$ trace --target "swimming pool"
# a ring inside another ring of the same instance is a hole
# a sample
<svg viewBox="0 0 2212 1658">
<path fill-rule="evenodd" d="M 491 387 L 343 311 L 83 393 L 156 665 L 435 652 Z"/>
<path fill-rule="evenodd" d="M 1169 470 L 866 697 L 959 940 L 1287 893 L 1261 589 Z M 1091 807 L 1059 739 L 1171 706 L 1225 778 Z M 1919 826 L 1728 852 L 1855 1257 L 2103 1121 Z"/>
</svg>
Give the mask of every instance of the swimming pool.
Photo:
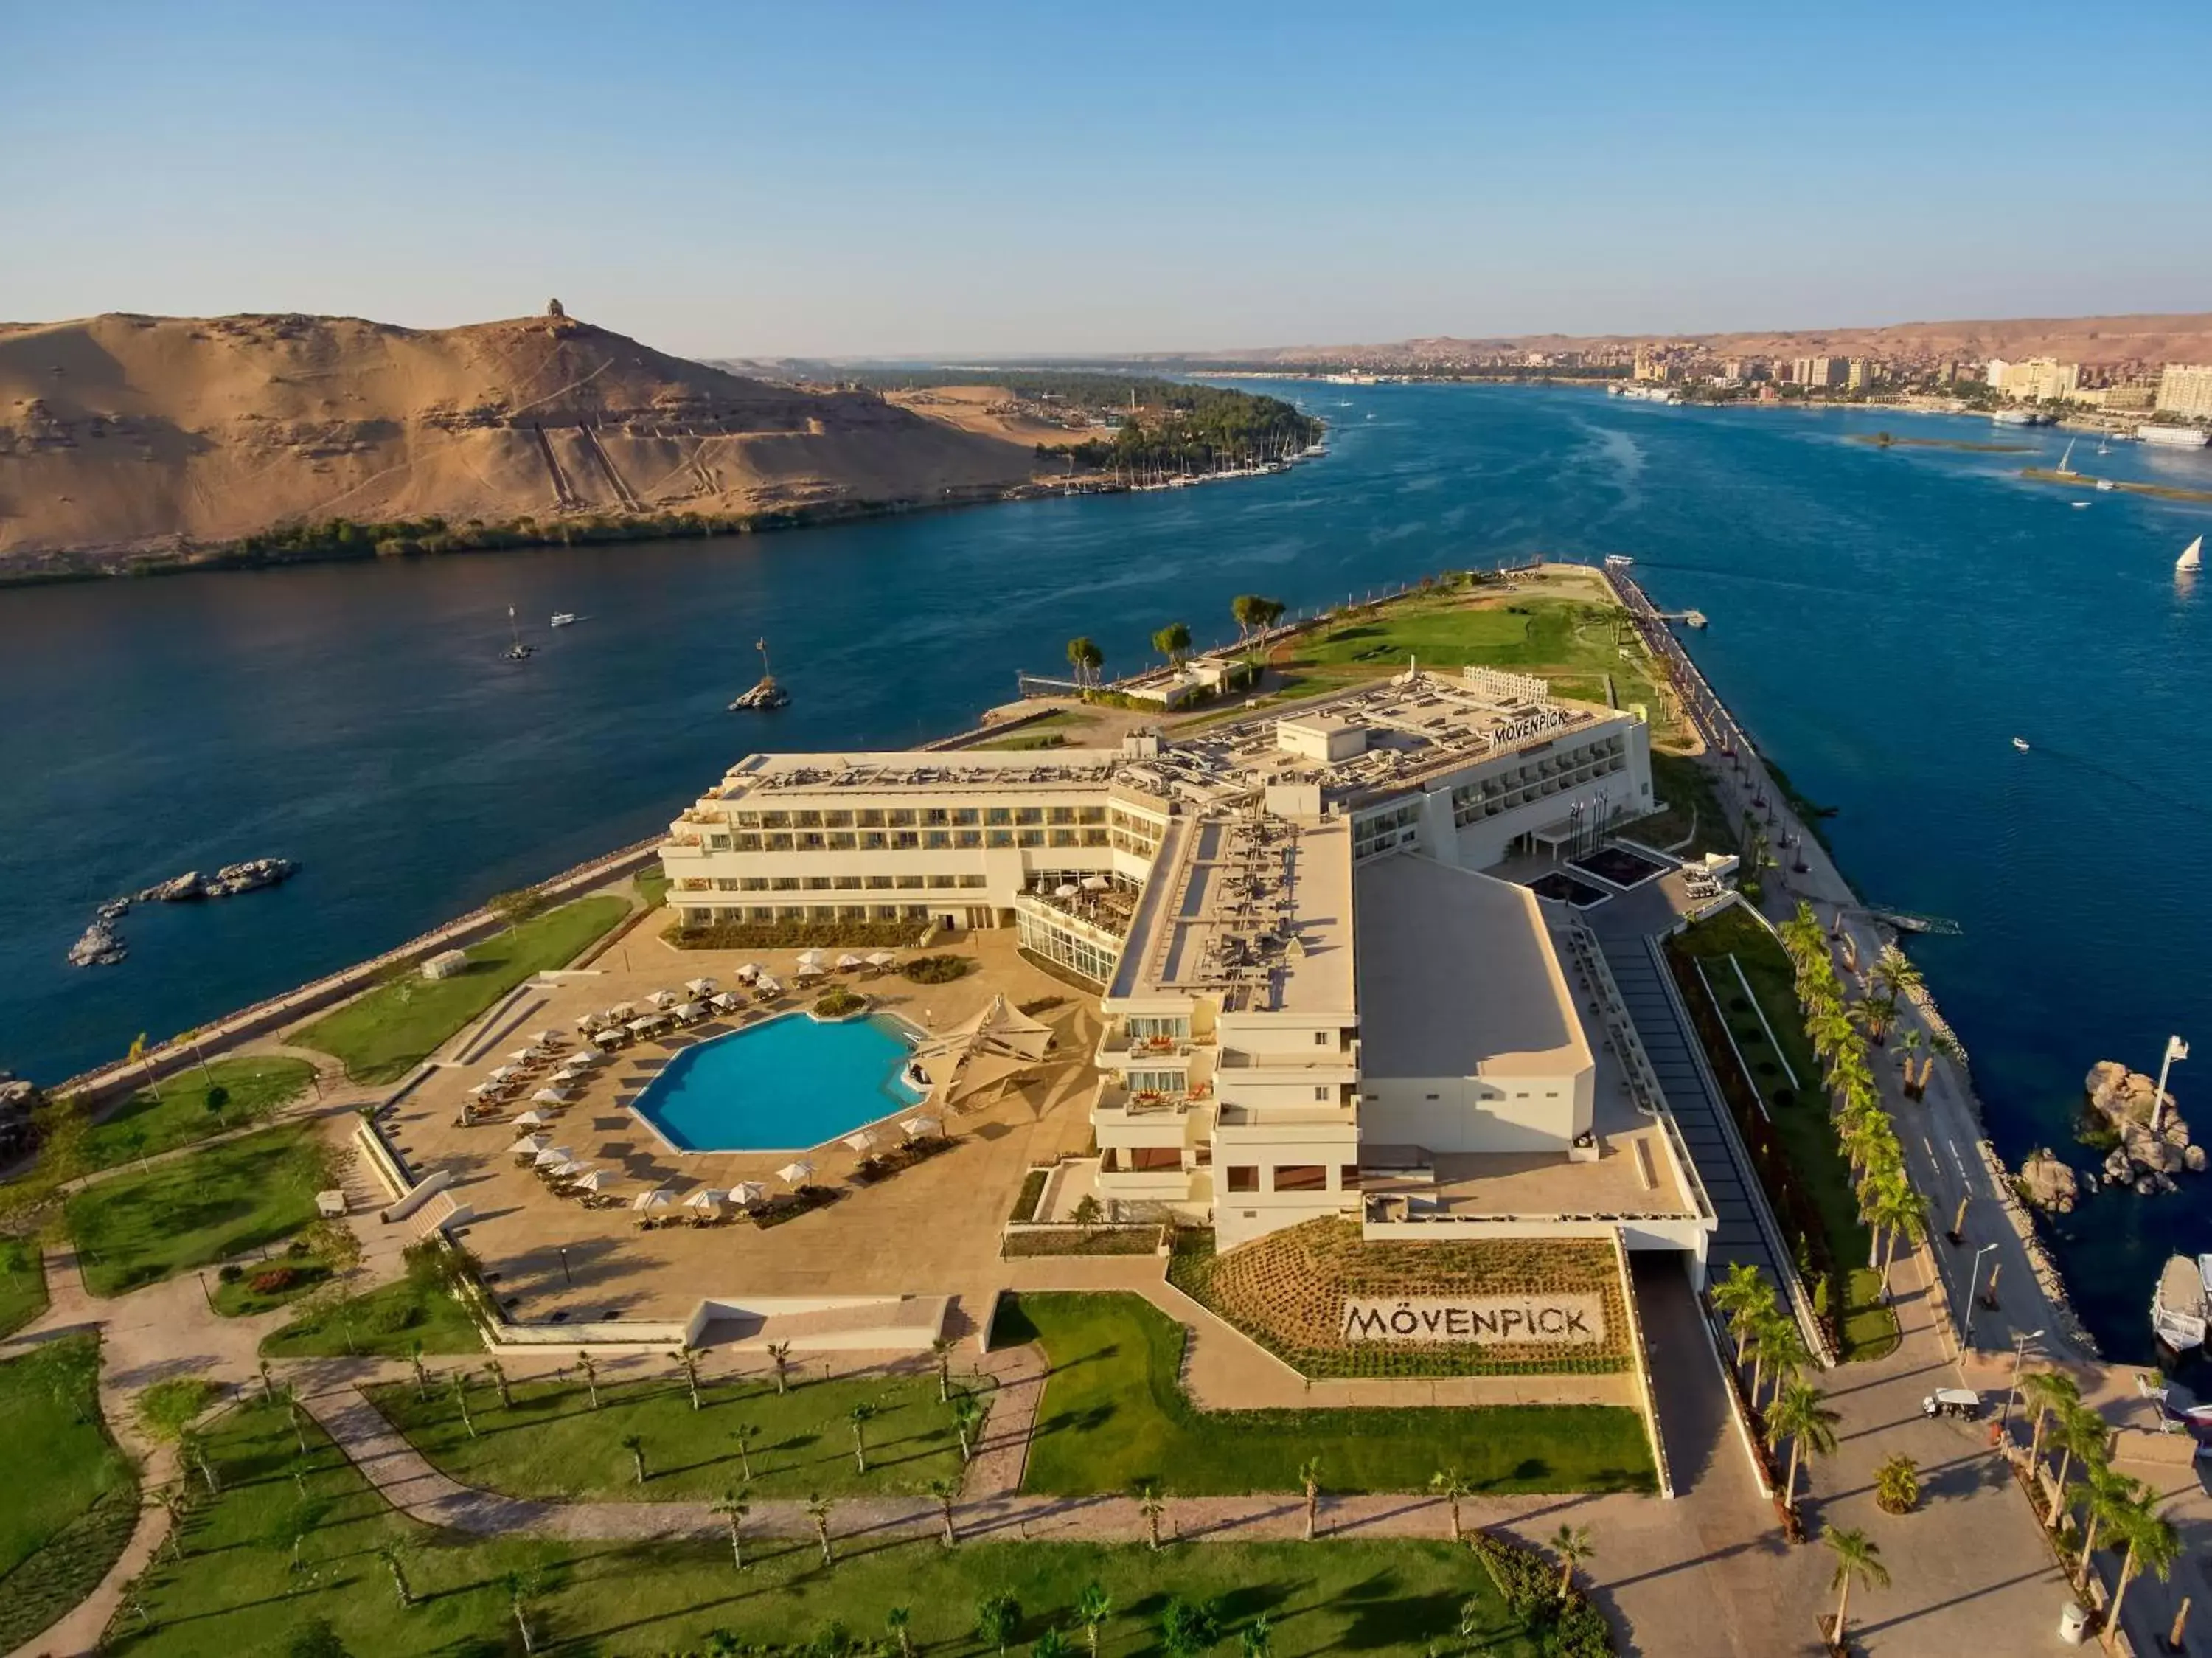
<svg viewBox="0 0 2212 1658">
<path fill-rule="evenodd" d="M 803 1012 L 793 1012 L 694 1045 L 678 1053 L 638 1097 L 634 1106 L 673 1148 L 690 1151 L 798 1151 L 824 1143 L 920 1101 L 922 1095 L 901 1079 L 911 1048 L 901 1024 L 884 1015 L 838 1022 L 818 1022 Z"/>
</svg>

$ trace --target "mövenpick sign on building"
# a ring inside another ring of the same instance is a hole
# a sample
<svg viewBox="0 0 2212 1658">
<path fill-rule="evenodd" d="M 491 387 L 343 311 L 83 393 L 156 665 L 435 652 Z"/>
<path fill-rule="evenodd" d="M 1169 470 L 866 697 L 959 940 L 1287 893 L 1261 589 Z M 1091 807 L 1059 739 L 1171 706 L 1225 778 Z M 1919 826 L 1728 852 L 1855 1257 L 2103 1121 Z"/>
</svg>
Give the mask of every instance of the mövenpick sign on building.
<svg viewBox="0 0 2212 1658">
<path fill-rule="evenodd" d="M 1467 1342 L 1601 1344 L 1607 1338 L 1602 1296 L 1595 1293 L 1535 1295 L 1378 1299 L 1346 1297 L 1340 1334 L 1345 1342 Z"/>
</svg>

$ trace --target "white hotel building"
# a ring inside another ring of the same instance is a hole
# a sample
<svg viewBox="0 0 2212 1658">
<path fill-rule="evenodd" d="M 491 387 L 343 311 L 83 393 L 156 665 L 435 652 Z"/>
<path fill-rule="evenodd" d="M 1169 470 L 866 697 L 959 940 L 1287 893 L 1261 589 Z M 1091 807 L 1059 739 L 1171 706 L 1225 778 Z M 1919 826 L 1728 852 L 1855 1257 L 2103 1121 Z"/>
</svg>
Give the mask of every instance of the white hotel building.
<svg viewBox="0 0 2212 1658">
<path fill-rule="evenodd" d="M 1507 860 L 1568 854 L 1654 808 L 1646 727 L 1638 715 L 1553 699 L 1542 680 L 1471 667 L 1456 675 L 1413 674 L 1173 740 L 1133 736 L 1121 748 L 747 756 L 673 826 L 663 858 L 684 922 L 927 918 L 963 928 L 1016 926 L 1024 947 L 1097 984 L 1103 1006 L 1092 1189 L 1121 1213 L 1171 1210 L 1214 1224 L 1222 1247 L 1319 1215 L 1356 1214 L 1374 1237 L 1623 1232 L 1631 1246 L 1703 1251 L 1712 1213 L 1623 1020 L 1589 1033 L 1583 1009 L 1604 1021 L 1603 970 L 1582 925 L 1523 887 L 1480 873 Z"/>
</svg>

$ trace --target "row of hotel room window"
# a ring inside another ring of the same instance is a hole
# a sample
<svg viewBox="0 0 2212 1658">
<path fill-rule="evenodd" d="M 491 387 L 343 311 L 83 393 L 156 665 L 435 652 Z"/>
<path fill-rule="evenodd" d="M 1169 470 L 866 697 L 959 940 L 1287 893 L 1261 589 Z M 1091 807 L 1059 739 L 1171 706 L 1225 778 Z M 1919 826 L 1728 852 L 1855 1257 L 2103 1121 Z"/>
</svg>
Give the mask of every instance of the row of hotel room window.
<svg viewBox="0 0 2212 1658">
<path fill-rule="evenodd" d="M 1179 1147 L 1109 1148 L 1103 1154 L 1103 1172 L 1158 1173 L 1182 1171 L 1186 1167 L 1183 1149 Z M 1330 1189 L 1327 1165 L 1273 1165 L 1267 1189 L 1279 1192 L 1325 1192 Z M 1227 1165 L 1222 1168 L 1225 1192 L 1249 1193 L 1262 1191 L 1260 1165 Z M 1360 1167 L 1357 1164 L 1340 1165 L 1338 1190 L 1354 1191 L 1360 1188 Z"/>
<path fill-rule="evenodd" d="M 1158 846 L 1158 836 L 1150 839 L 1102 827 L 1072 828 L 1006 827 L 986 829 L 713 833 L 706 838 L 708 851 L 765 852 L 930 850 L 1057 846 L 1115 847 L 1147 855 Z"/>
</svg>

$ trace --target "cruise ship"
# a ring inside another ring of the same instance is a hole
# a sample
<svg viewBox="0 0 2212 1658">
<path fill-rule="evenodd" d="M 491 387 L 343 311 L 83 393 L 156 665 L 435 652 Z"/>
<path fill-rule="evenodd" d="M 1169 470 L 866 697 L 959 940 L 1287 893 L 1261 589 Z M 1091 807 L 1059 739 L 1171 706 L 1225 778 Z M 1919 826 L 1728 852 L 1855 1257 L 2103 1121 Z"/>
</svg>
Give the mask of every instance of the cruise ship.
<svg viewBox="0 0 2212 1658">
<path fill-rule="evenodd" d="M 2212 434 L 2199 427 L 2144 424 L 2137 427 L 2136 436 L 2142 442 L 2157 446 L 2183 448 L 2203 448 L 2212 442 Z"/>
</svg>

